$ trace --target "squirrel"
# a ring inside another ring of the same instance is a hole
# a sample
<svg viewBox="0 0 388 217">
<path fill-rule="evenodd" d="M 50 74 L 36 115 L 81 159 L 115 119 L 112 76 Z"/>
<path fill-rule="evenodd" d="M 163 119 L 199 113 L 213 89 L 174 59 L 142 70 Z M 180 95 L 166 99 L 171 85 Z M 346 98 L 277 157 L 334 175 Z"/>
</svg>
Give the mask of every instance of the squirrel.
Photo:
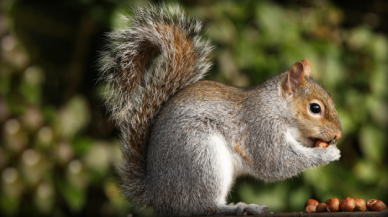
<svg viewBox="0 0 388 217">
<path fill-rule="evenodd" d="M 201 21 L 186 16 L 178 6 L 150 5 L 133 9 L 133 15 L 129 18 L 123 17 L 129 27 L 107 34 L 109 42 L 100 54 L 100 79 L 107 83 L 105 98 L 107 108 L 121 133 L 122 161 L 117 165 L 122 191 L 126 197 L 133 199 L 138 207 L 152 207 L 155 214 L 165 216 L 192 215 L 241 215 L 266 213 L 268 206 L 242 203 L 226 205 L 226 197 L 236 177 L 243 175 L 250 175 L 261 180 L 270 181 L 282 180 L 294 176 L 310 167 L 327 164 L 340 158 L 340 151 L 335 145 L 342 136 L 342 130 L 334 104 L 328 92 L 311 78 L 311 66 L 308 60 L 297 61 L 290 69 L 271 78 L 256 86 L 247 88 L 239 88 L 212 81 L 199 81 L 211 66 L 209 54 L 213 47 L 200 37 Z M 313 147 L 314 142 L 319 139 L 331 144 L 326 148 Z"/>
</svg>

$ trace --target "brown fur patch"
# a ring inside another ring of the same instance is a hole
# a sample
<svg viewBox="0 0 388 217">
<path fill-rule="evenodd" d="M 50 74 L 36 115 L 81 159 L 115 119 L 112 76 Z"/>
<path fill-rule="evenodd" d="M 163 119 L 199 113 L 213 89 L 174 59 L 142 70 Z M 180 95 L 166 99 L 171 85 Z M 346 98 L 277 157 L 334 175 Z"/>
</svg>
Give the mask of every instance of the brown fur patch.
<svg viewBox="0 0 388 217">
<path fill-rule="evenodd" d="M 148 66 L 151 60 L 155 55 L 157 52 L 155 45 L 151 44 L 149 41 L 145 41 L 139 46 L 141 47 L 140 52 L 138 55 L 134 56 L 131 57 L 126 60 L 126 65 L 131 62 L 132 66 L 124 69 L 122 74 L 120 76 L 119 80 L 121 84 L 120 86 L 121 86 L 123 92 L 131 93 L 137 88 L 140 83 L 140 80 L 144 73 L 146 66 Z M 136 73 L 131 72 L 136 69 Z"/>
<path fill-rule="evenodd" d="M 192 67 L 195 62 L 195 56 L 192 50 L 192 40 L 177 26 L 172 25 L 167 23 L 160 23 L 160 25 L 157 25 L 157 31 L 161 33 L 165 37 L 164 41 L 170 41 L 173 46 L 172 49 L 176 49 L 172 52 L 176 55 L 169 56 L 168 67 L 169 72 L 175 69 L 180 69 L 172 73 L 176 75 L 175 80 L 184 78 L 190 74 L 186 72 L 189 70 L 192 70 Z"/>
<path fill-rule="evenodd" d="M 235 146 L 234 144 L 234 148 L 244 160 L 245 160 L 252 166 L 253 166 L 252 159 L 247 156 L 241 149 L 241 148 L 237 142 L 235 141 L 234 140 Z"/>
</svg>

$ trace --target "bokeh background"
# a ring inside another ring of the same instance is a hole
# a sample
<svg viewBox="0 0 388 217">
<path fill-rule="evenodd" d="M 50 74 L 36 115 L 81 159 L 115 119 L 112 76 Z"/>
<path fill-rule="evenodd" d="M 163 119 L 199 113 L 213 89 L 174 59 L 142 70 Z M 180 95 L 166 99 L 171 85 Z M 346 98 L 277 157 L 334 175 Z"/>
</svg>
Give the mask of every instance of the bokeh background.
<svg viewBox="0 0 388 217">
<path fill-rule="evenodd" d="M 115 179 L 113 162 L 120 158 L 118 134 L 103 105 L 101 95 L 105 83 L 97 83 L 98 73 L 96 59 L 105 42 L 103 34 L 121 26 L 119 14 L 130 16 L 129 7 L 138 4 L 146 4 L 150 1 L 96 0 L 41 1 L 13 0 L 1 0 L 0 5 L 0 207 L 0 216 L 125 216 L 130 213 L 137 215 L 147 215 L 149 210 L 142 211 L 132 208 L 122 197 Z M 388 150 L 387 146 L 388 106 L 388 58 L 388 2 L 384 0 L 356 1 L 345 0 L 337 1 L 322 0 L 254 1 L 189 0 L 179 2 L 188 14 L 198 17 L 204 21 L 203 35 L 216 46 L 211 56 L 214 64 L 207 78 L 237 86 L 251 86 L 285 70 L 298 60 L 308 58 L 312 65 L 312 74 L 331 94 L 336 104 L 344 134 L 338 145 L 342 153 L 341 159 L 328 165 L 310 169 L 296 177 L 279 182 L 267 183 L 247 177 L 240 178 L 232 189 L 228 201 L 267 204 L 273 212 L 302 211 L 306 199 L 313 198 L 323 201 L 333 197 L 341 199 L 348 196 L 365 199 L 376 198 L 388 202 Z"/>
</svg>

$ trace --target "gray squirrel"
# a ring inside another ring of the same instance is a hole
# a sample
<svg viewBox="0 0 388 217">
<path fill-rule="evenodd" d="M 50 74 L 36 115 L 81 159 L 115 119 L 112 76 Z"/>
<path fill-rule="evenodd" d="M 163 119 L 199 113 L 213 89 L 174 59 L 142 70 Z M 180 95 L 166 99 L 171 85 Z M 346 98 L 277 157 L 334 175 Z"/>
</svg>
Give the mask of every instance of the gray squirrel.
<svg viewBox="0 0 388 217">
<path fill-rule="evenodd" d="M 226 196 L 237 176 L 248 175 L 267 181 L 274 181 L 289 178 L 310 167 L 327 164 L 340 158 L 340 152 L 335 143 L 342 135 L 342 130 L 334 104 L 328 93 L 310 77 L 311 66 L 308 60 L 298 61 L 287 71 L 271 78 L 255 87 L 245 88 L 238 88 L 212 81 L 200 81 L 211 65 L 207 57 L 212 48 L 209 42 L 200 39 L 201 21 L 187 17 L 178 6 L 150 5 L 146 7 L 139 7 L 134 9 L 132 17 L 126 19 L 128 28 L 109 33 L 108 38 L 109 42 L 100 57 L 101 69 L 101 79 L 107 83 L 107 90 L 105 94 L 106 106 L 121 133 L 123 159 L 118 166 L 122 190 L 128 198 L 134 198 L 139 207 L 152 207 L 155 214 L 166 216 L 191 215 L 241 215 L 266 213 L 268 206 L 242 203 L 226 205 Z M 314 142 L 319 139 L 331 144 L 326 148 L 313 147 Z"/>
</svg>

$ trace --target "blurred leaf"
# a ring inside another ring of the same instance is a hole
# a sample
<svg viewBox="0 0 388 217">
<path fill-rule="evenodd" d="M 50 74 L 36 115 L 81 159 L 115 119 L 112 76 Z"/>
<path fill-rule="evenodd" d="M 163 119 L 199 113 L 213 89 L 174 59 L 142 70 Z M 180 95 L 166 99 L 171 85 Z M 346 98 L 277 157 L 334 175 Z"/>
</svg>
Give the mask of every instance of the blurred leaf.
<svg viewBox="0 0 388 217">
<path fill-rule="evenodd" d="M 37 86 L 41 84 L 44 80 L 44 74 L 41 68 L 36 66 L 29 66 L 24 72 L 24 81 L 29 85 L 33 86 Z"/>
<path fill-rule="evenodd" d="M 40 94 L 41 89 L 40 85 L 43 81 L 44 77 L 42 70 L 38 67 L 28 67 L 24 72 L 24 76 L 23 81 L 20 86 L 20 91 L 24 96 L 26 100 L 36 105 L 40 103 L 41 92 Z"/>
<path fill-rule="evenodd" d="M 329 190 L 330 177 L 331 175 L 325 170 L 328 169 L 322 166 L 317 166 L 319 167 L 309 169 L 307 170 L 303 173 L 303 177 L 306 181 L 306 183 L 308 183 L 313 186 L 314 186 L 315 190 L 321 195 Z"/>
<path fill-rule="evenodd" d="M 0 73 L 0 94 L 5 95 L 3 96 L 7 95 L 8 91 L 9 91 L 9 87 L 10 85 L 8 76 L 4 73 Z M 1 64 L 0 66 L 1 68 Z"/>
<path fill-rule="evenodd" d="M 66 176 L 68 183 L 71 187 L 76 188 L 81 190 L 85 190 L 89 183 L 88 171 L 86 169 L 84 164 L 80 160 L 76 159 L 74 160 L 73 160 L 68 164 Z"/>
<path fill-rule="evenodd" d="M 100 171 L 101 172 L 105 172 L 109 167 L 111 162 L 110 159 L 110 151 L 107 145 L 107 143 L 101 142 L 98 142 L 94 143 L 90 150 L 91 151 L 88 151 L 84 157 L 84 161 L 86 165 L 87 166 L 94 170 Z"/>
<path fill-rule="evenodd" d="M 373 183 L 377 180 L 379 176 L 379 172 L 376 167 L 375 167 L 371 161 L 360 160 L 358 163 L 353 166 L 353 172 L 357 178 L 367 183 Z"/>
<path fill-rule="evenodd" d="M 386 61 L 388 57 L 388 44 L 386 36 L 380 34 L 376 34 L 371 42 L 371 49 L 372 53 L 377 60 L 379 61 L 386 62 Z"/>
<path fill-rule="evenodd" d="M 271 208 L 270 209 L 271 211 L 278 212 L 283 211 L 286 206 L 286 201 L 278 198 L 286 198 L 287 189 L 286 186 L 282 185 L 267 186 L 259 191 L 250 185 L 246 184 L 241 184 L 238 190 L 240 197 L 244 202 L 249 204 L 253 203 L 261 205 L 266 205 Z"/>
<path fill-rule="evenodd" d="M 37 87 L 25 84 L 21 86 L 21 91 L 19 92 L 22 92 L 24 96 L 27 101 L 32 103 L 35 104 L 39 104 L 40 100 L 40 89 Z"/>
<path fill-rule="evenodd" d="M 307 188 L 305 187 L 300 187 L 296 189 L 291 189 L 291 190 L 288 203 L 290 204 L 290 209 L 291 207 L 292 211 L 304 211 L 303 208 L 304 207 L 300 205 L 303 204 L 307 201 L 306 198 L 309 198 L 310 194 Z"/>
<path fill-rule="evenodd" d="M 281 40 L 285 38 L 283 34 L 283 28 L 285 27 L 284 22 L 284 12 L 277 6 L 276 5 L 265 2 L 261 2 L 257 5 L 256 10 L 256 14 L 255 12 L 257 22 L 263 30 L 263 35 L 267 38 L 265 38 L 268 43 L 281 43 Z"/>
<path fill-rule="evenodd" d="M 92 146 L 94 141 L 92 138 L 86 137 L 76 137 L 73 141 L 72 147 L 73 146 L 74 153 L 80 156 L 87 154 L 87 153 L 90 149 Z"/>
<path fill-rule="evenodd" d="M 388 89 L 386 85 L 388 80 L 387 71 L 388 70 L 387 63 L 383 64 L 379 64 L 375 63 L 374 69 L 370 69 L 369 75 L 370 73 L 369 84 L 370 86 L 373 94 L 378 97 L 382 97 L 387 96 Z"/>
<path fill-rule="evenodd" d="M 372 35 L 370 31 L 370 30 L 365 27 L 359 27 L 350 31 L 350 34 L 347 41 L 349 45 L 350 46 L 355 49 L 360 49 L 364 48 L 368 45 L 371 40 Z"/>
<path fill-rule="evenodd" d="M 50 214 L 55 203 L 54 196 L 54 189 L 52 185 L 47 183 L 48 182 L 41 182 L 38 187 L 36 191 L 34 200 L 35 204 L 39 207 L 39 210 L 46 214 Z"/>
<path fill-rule="evenodd" d="M 6 216 L 12 216 L 16 214 L 18 210 L 19 203 L 19 199 L 10 195 L 0 194 L 0 203 L 1 213 L 2 213 Z"/>
<path fill-rule="evenodd" d="M 369 125 L 366 125 L 361 128 L 360 133 L 360 137 L 361 147 L 363 154 L 365 154 L 366 158 L 369 160 L 380 164 L 382 162 L 384 153 L 385 153 L 386 147 L 384 144 L 384 134 L 386 134 L 379 129 L 373 126 Z"/>
<path fill-rule="evenodd" d="M 71 138 L 72 137 L 89 123 L 90 118 L 88 109 L 87 102 L 82 96 L 75 96 L 61 109 L 59 113 L 60 133 L 67 138 Z"/>
<path fill-rule="evenodd" d="M 58 188 L 69 206 L 72 212 L 75 213 L 79 212 L 86 201 L 85 202 L 86 196 L 86 192 L 82 189 L 76 188 L 72 186 L 68 183 L 64 181 L 58 181 L 57 180 Z"/>
</svg>

